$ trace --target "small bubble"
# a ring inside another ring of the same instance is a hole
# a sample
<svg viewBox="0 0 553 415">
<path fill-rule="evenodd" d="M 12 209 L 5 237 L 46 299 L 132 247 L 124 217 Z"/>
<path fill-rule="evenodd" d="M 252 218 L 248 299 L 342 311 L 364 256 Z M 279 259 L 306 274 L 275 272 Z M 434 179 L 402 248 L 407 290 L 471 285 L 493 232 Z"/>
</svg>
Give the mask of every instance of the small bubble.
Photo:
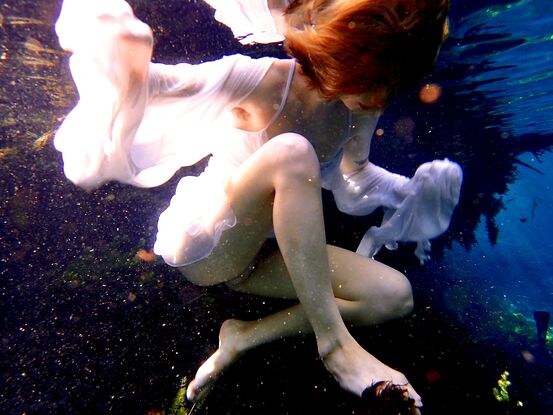
<svg viewBox="0 0 553 415">
<path fill-rule="evenodd" d="M 415 123 L 412 118 L 405 116 L 398 118 L 394 126 L 395 133 L 399 136 L 403 138 L 410 138 L 415 128 Z"/>
</svg>

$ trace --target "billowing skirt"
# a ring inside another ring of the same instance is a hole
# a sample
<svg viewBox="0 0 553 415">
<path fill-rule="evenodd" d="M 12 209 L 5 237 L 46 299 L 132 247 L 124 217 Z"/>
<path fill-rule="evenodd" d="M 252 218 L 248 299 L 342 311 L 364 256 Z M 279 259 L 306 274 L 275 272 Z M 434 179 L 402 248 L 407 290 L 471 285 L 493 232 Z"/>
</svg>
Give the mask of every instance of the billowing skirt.
<svg viewBox="0 0 553 415">
<path fill-rule="evenodd" d="M 251 155 L 264 144 L 267 136 L 263 133 L 249 133 L 230 128 L 225 131 L 221 131 L 222 144 L 210 159 L 204 172 L 198 176 L 187 176 L 182 178 L 178 184 L 175 194 L 172 198 L 169 206 L 160 216 L 158 223 L 158 230 L 154 250 L 156 254 L 161 255 L 170 266 L 184 266 L 208 257 L 218 243 L 222 233 L 236 224 L 236 217 L 227 199 L 225 188 L 229 179 L 240 165 Z"/>
</svg>

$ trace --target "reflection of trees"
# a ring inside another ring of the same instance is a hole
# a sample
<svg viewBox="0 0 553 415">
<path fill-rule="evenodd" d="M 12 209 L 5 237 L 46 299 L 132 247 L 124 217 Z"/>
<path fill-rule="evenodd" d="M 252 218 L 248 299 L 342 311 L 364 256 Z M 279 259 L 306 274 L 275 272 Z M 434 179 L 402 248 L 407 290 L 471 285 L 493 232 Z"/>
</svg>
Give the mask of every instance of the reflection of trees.
<svg viewBox="0 0 553 415">
<path fill-rule="evenodd" d="M 410 176 L 419 164 L 432 159 L 447 157 L 461 164 L 464 170 L 464 180 L 460 204 L 456 211 L 450 229 L 445 237 L 439 238 L 434 243 L 434 253 L 455 240 L 468 249 L 476 243 L 475 230 L 481 219 L 485 220 L 489 239 L 492 244 L 496 242 L 499 230 L 495 222 L 496 213 L 505 208 L 502 196 L 507 190 L 509 184 L 517 179 L 517 168 L 531 168 L 517 159 L 522 153 L 530 152 L 538 156 L 553 146 L 553 134 L 540 134 L 530 133 L 519 136 L 512 135 L 507 128 L 509 115 L 501 111 L 495 101 L 477 88 L 485 82 L 468 81 L 476 74 L 494 70 L 494 66 L 484 61 L 478 64 L 465 64 L 450 60 L 439 64 L 434 75 L 426 81 L 440 84 L 444 90 L 438 104 L 426 105 L 417 102 L 417 91 L 413 90 L 390 108 L 379 125 L 384 131 L 383 137 L 374 137 L 371 159 L 382 166 Z M 508 35 L 497 35 L 497 44 L 485 46 L 496 51 L 519 44 L 519 40 L 503 41 Z M 397 125 L 404 125 L 406 118 L 411 120 L 415 128 L 408 136 Z M 462 40 L 451 39 L 450 44 L 456 44 Z M 494 37 L 486 37 L 488 43 Z"/>
<path fill-rule="evenodd" d="M 528 134 L 516 137 L 508 135 L 497 126 L 502 124 L 500 115 L 492 115 L 495 104 L 479 91 L 461 95 L 458 91 L 466 91 L 466 86 L 457 80 L 447 82 L 453 85 L 444 87 L 444 92 L 439 104 L 427 106 L 415 103 L 415 92 L 402 99 L 389 110 L 380 125 L 386 134 L 373 140 L 372 161 L 394 171 L 410 176 L 419 164 L 432 159 L 446 157 L 461 164 L 464 170 L 464 180 L 460 204 L 455 213 L 447 238 L 440 238 L 433 243 L 436 250 L 454 240 L 468 249 L 476 243 L 475 230 L 482 217 L 485 221 L 491 244 L 497 240 L 498 230 L 495 220 L 497 213 L 505 207 L 502 198 L 509 184 L 515 180 L 520 163 L 517 158 L 523 153 L 531 152 L 539 156 L 553 144 L 553 135 Z M 410 117 L 416 126 L 413 132 L 414 140 L 408 143 L 394 132 L 394 124 L 404 117 Z M 462 70 L 451 72 L 461 76 Z M 477 101 L 479 109 L 471 109 Z M 432 82 L 441 82 L 438 78 Z"/>
</svg>

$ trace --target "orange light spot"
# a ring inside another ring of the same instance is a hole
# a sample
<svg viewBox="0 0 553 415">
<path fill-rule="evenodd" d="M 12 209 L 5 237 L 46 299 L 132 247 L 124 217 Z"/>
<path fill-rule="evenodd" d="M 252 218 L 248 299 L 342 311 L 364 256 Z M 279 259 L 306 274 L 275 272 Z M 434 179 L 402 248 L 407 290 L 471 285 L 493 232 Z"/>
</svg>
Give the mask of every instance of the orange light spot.
<svg viewBox="0 0 553 415">
<path fill-rule="evenodd" d="M 378 128 L 375 133 L 378 137 L 379 135 L 379 137 L 384 135 L 384 130 L 382 128 Z"/>
<path fill-rule="evenodd" d="M 150 262 L 154 261 L 156 256 L 154 252 L 150 251 L 147 251 L 143 249 L 139 249 L 135 255 L 135 258 L 141 260 L 145 262 Z"/>
<path fill-rule="evenodd" d="M 425 376 L 428 382 L 430 383 L 434 383 L 438 382 L 441 378 L 442 377 L 438 370 L 433 369 L 429 369 L 425 374 Z"/>
<path fill-rule="evenodd" d="M 420 89 L 419 94 L 419 98 L 422 103 L 427 104 L 432 104 L 438 101 L 442 94 L 442 90 L 440 86 L 436 84 L 426 84 Z"/>
</svg>

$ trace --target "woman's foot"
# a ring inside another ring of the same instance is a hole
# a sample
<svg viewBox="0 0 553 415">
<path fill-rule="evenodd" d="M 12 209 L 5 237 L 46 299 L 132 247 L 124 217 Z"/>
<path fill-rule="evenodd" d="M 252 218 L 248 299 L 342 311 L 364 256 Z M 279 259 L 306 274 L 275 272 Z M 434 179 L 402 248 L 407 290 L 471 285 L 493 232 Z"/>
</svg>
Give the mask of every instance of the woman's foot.
<svg viewBox="0 0 553 415">
<path fill-rule="evenodd" d="M 215 383 L 225 369 L 235 362 L 247 348 L 247 343 L 245 337 L 245 333 L 250 323 L 243 321 L 230 319 L 224 322 L 221 327 L 219 335 L 219 349 L 209 357 L 200 367 L 197 372 L 194 380 L 189 384 L 186 394 L 188 401 L 195 402 L 203 400 L 212 389 Z"/>
<path fill-rule="evenodd" d="M 321 355 L 323 361 L 326 367 L 339 383 L 342 388 L 359 396 L 361 396 L 364 390 L 381 381 L 391 382 L 392 384 L 404 387 L 408 393 L 410 398 L 414 400 L 417 407 L 422 406 L 422 401 L 420 397 L 403 374 L 387 366 L 365 350 L 357 343 L 353 340 L 346 346 L 338 346 L 334 348 L 329 352 Z"/>
</svg>

